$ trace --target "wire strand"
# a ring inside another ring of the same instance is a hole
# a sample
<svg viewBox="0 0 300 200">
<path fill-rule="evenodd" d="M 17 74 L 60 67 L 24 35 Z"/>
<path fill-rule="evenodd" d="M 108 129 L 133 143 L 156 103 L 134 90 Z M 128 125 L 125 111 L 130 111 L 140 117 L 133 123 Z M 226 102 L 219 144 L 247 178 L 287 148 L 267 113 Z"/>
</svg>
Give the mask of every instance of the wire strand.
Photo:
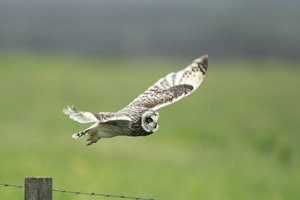
<svg viewBox="0 0 300 200">
<path fill-rule="evenodd" d="M 56 189 L 52 189 L 53 192 L 64 193 L 79 195 L 83 195 L 98 196 L 110 198 L 118 198 L 125 199 L 142 200 L 155 200 L 152 198 L 134 197 L 130 196 L 118 195 L 106 194 L 90 192 L 71 191 L 67 190 Z M 20 185 L 10 184 L 4 183 L 0 183 L 0 186 L 5 187 L 9 187 L 21 189 L 25 189 L 25 187 Z"/>
</svg>

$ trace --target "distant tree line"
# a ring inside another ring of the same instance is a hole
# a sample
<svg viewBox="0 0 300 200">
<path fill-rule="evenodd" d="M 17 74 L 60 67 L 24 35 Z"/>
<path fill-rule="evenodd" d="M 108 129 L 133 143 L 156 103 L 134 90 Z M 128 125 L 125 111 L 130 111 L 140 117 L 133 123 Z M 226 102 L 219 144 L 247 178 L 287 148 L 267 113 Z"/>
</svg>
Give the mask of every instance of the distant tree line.
<svg viewBox="0 0 300 200">
<path fill-rule="evenodd" d="M 243 2 L 235 0 L 213 1 L 173 1 L 167 0 L 143 1 L 133 0 L 101 1 L 57 0 L 51 1 L 23 0 L 1 0 L 0 5 L 0 50 L 11 49 L 25 49 L 54 52 L 74 52 L 90 54 L 101 54 L 111 56 L 196 56 L 203 53 L 208 53 L 220 58 L 278 58 L 299 60 L 300 50 L 300 28 L 299 24 L 300 14 L 299 10 L 300 2 L 295 0 L 279 1 L 253 1 Z"/>
</svg>

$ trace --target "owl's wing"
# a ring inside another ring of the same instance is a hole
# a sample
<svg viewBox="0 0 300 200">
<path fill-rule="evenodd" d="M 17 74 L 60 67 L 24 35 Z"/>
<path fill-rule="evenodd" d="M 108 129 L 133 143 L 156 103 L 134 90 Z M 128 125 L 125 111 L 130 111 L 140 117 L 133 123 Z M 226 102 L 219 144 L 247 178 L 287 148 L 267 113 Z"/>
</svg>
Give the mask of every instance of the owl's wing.
<svg viewBox="0 0 300 200">
<path fill-rule="evenodd" d="M 80 123 L 93 123 L 97 122 L 104 123 L 114 121 L 126 121 L 130 122 L 131 120 L 132 119 L 124 114 L 116 113 L 105 112 L 95 113 L 80 111 L 79 111 L 73 106 L 69 106 L 62 111 L 72 119 Z"/>
<path fill-rule="evenodd" d="M 208 68 L 208 55 L 203 56 L 194 60 L 191 64 L 184 69 L 176 73 L 171 73 L 157 81 L 155 84 L 148 88 L 145 92 L 140 95 L 135 99 L 126 107 L 123 109 L 129 109 L 133 106 L 134 107 L 141 107 L 149 109 L 157 110 L 163 107 L 173 103 L 177 101 L 190 94 L 198 88 L 202 82 L 204 78 Z"/>
</svg>

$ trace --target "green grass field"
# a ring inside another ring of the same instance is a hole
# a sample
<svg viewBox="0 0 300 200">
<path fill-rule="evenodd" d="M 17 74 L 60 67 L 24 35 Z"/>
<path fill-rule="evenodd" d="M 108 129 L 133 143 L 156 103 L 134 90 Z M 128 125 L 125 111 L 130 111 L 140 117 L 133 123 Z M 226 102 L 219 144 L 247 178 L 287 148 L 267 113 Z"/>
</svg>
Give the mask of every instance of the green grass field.
<svg viewBox="0 0 300 200">
<path fill-rule="evenodd" d="M 292 65 L 275 62 L 256 62 L 220 63 L 210 60 L 208 74 L 202 86 L 192 95 L 175 104 L 160 110 L 160 129 L 149 137 L 118 137 L 100 140 L 96 145 L 85 147 L 85 140 L 72 140 L 71 134 L 89 126 L 71 121 L 62 112 L 62 108 L 69 104 L 75 104 L 80 110 L 97 111 L 116 111 L 126 105 L 140 93 L 157 80 L 171 71 L 179 70 L 192 60 L 169 61 L 165 60 L 118 60 L 49 56 L 13 56 L 1 55 L 0 60 L 0 125 L 1 129 L 0 150 L 0 183 L 9 183 L 23 185 L 24 178 L 30 176 L 51 176 L 54 180 L 54 188 L 80 191 L 144 197 L 167 200 L 201 199 L 206 200 L 291 200 L 300 199 L 300 77 L 300 69 Z M 0 187 L 0 199 L 23 199 L 23 190 Z M 107 198 L 54 193 L 54 199 L 68 200 L 107 199 Z"/>
</svg>

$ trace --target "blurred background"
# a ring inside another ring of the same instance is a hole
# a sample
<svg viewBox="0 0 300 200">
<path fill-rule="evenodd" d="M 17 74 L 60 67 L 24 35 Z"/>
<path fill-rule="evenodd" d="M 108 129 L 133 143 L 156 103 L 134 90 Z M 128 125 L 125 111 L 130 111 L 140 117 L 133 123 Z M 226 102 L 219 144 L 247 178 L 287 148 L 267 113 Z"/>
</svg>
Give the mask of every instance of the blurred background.
<svg viewBox="0 0 300 200">
<path fill-rule="evenodd" d="M 26 176 L 51 176 L 54 180 L 54 188 L 70 190 L 165 199 L 236 199 L 291 200 L 300 199 L 300 105 L 299 79 L 300 47 L 300 2 L 296 0 L 266 0 L 262 1 L 212 0 L 196 1 L 162 0 L 144 1 L 132 0 L 99 1 L 93 0 L 51 0 L 0 0 L 0 125 L 1 129 L 0 152 L 0 182 L 22 185 Z M 203 54 L 209 54 L 209 69 L 203 85 L 191 96 L 175 104 L 160 110 L 160 129 L 153 135 L 146 137 L 119 137 L 101 140 L 96 144 L 86 148 L 84 140 L 72 140 L 71 134 L 88 127 L 69 120 L 61 111 L 68 104 L 75 104 L 80 110 L 95 111 L 118 111 L 161 77 L 172 71 L 178 71 Z M 0 199 L 23 199 L 23 190 L 0 187 Z M 54 199 L 92 199 L 88 197 L 54 193 Z M 106 198 L 92 197 L 97 200 Z"/>
</svg>

